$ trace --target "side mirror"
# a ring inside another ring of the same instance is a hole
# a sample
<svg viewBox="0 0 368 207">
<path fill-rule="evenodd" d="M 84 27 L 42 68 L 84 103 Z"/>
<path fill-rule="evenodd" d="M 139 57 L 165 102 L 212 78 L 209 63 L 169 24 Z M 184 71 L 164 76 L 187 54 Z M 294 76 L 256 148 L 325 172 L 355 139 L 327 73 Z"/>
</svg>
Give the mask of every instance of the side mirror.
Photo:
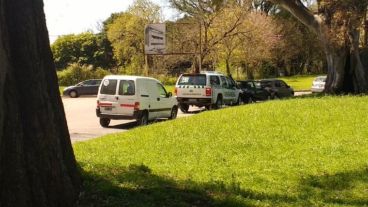
<svg viewBox="0 0 368 207">
<path fill-rule="evenodd" d="M 168 92 L 167 95 L 168 97 L 172 97 L 172 92 Z"/>
</svg>

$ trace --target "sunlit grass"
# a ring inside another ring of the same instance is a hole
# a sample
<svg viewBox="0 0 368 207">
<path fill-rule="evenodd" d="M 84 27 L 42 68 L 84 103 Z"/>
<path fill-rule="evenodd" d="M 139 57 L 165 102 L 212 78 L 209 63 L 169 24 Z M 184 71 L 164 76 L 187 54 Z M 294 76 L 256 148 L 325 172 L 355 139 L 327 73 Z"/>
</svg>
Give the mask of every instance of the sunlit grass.
<svg viewBox="0 0 368 207">
<path fill-rule="evenodd" d="M 289 85 L 296 91 L 306 90 L 310 90 L 312 85 L 313 81 L 318 75 L 305 75 L 301 76 L 296 76 L 286 77 L 280 78 L 283 80 Z"/>
<path fill-rule="evenodd" d="M 74 145 L 77 160 L 81 166 L 85 181 L 84 192 L 80 206 L 152 206 L 347 206 L 368 205 L 367 191 L 368 187 L 368 97 L 325 97 L 321 98 L 309 98 L 267 102 L 201 113 L 195 116 L 157 123 L 146 127 L 140 127 L 125 133 L 113 135 Z"/>
</svg>

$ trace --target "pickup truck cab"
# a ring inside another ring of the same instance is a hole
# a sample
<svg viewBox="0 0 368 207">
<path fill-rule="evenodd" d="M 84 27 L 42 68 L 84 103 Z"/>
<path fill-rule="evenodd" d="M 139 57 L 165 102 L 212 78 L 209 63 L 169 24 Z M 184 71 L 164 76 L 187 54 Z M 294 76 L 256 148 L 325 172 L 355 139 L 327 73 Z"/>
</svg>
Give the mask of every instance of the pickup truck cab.
<svg viewBox="0 0 368 207">
<path fill-rule="evenodd" d="M 126 119 L 129 120 L 137 120 L 138 125 L 146 125 L 149 120 L 164 118 L 175 119 L 178 111 L 177 103 L 176 99 L 172 96 L 171 92 L 167 93 L 162 84 L 156 79 L 147 77 L 131 76 L 123 76 L 112 75 L 104 77 L 98 91 L 96 114 L 100 119 L 100 125 L 103 127 L 108 127 L 111 119 L 120 120 Z"/>
<path fill-rule="evenodd" d="M 214 108 L 216 109 L 220 108 L 224 105 L 235 105 L 239 104 L 243 102 L 242 97 L 242 90 L 240 89 L 232 78 L 216 72 L 203 72 L 198 74 L 182 74 L 178 79 L 175 87 L 175 91 L 176 95 L 179 105 L 179 107 L 183 113 L 187 113 L 190 105 L 200 107 L 206 107 L 206 109 L 210 109 Z"/>
</svg>

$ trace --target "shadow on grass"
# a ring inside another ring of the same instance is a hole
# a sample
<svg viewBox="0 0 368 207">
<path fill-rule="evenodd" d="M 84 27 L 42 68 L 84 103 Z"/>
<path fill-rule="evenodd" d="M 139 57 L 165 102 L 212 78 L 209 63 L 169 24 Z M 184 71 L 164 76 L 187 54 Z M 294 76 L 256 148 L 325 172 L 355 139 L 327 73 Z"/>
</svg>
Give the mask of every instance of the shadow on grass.
<svg viewBox="0 0 368 207">
<path fill-rule="evenodd" d="M 300 197 L 302 200 L 317 201 L 323 205 L 338 205 L 361 206 L 368 206 L 368 168 L 358 171 L 351 171 L 338 173 L 331 175 L 327 174 L 319 176 L 310 176 L 302 180 L 300 185 L 301 189 L 301 193 Z"/>
<path fill-rule="evenodd" d="M 190 180 L 184 181 L 176 181 L 167 177 L 163 177 L 153 174 L 147 166 L 141 165 L 132 165 L 124 169 L 117 168 L 115 169 L 98 166 L 95 173 L 82 171 L 84 182 L 83 191 L 78 205 L 79 207 L 108 206 L 187 206 L 195 207 L 216 206 L 255 206 L 255 203 L 260 203 L 264 202 L 269 204 L 292 203 L 297 202 L 294 198 L 284 195 L 259 193 L 251 191 L 243 190 L 235 183 L 229 186 L 220 182 L 204 183 L 196 183 Z"/>
</svg>

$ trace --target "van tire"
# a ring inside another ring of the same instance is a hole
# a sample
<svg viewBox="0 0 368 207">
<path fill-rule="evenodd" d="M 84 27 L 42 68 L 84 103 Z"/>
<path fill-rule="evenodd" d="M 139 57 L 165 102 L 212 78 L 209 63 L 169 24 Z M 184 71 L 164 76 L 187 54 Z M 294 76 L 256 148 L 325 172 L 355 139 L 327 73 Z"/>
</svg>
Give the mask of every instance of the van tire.
<svg viewBox="0 0 368 207">
<path fill-rule="evenodd" d="M 187 104 L 181 103 L 183 104 L 179 104 L 179 106 L 180 110 L 184 113 L 188 113 L 189 107 L 189 105 Z"/>
<path fill-rule="evenodd" d="M 77 98 L 79 96 L 77 92 L 78 91 L 73 90 L 69 92 L 69 96 L 72 98 Z"/>
<path fill-rule="evenodd" d="M 137 123 L 139 126 L 143 126 L 148 125 L 148 119 L 149 115 L 147 111 L 143 111 L 137 120 Z"/>
<path fill-rule="evenodd" d="M 106 118 L 100 118 L 100 124 L 102 127 L 107 128 L 108 127 L 110 123 L 110 119 Z"/>
<path fill-rule="evenodd" d="M 178 113 L 178 109 L 177 106 L 174 106 L 171 110 L 170 117 L 168 118 L 172 120 L 176 118 Z"/>
</svg>

